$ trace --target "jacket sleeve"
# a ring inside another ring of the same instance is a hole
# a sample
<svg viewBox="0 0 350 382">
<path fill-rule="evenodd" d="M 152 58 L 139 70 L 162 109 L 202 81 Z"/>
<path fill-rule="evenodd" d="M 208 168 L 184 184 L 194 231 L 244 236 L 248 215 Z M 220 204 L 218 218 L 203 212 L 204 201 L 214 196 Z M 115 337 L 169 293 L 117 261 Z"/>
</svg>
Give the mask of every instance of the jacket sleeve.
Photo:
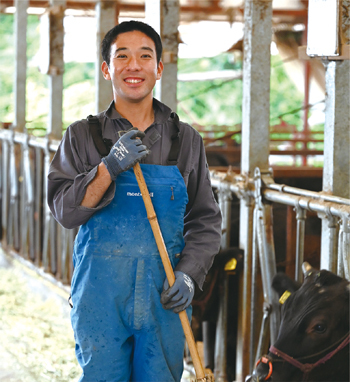
<svg viewBox="0 0 350 382">
<path fill-rule="evenodd" d="M 192 161 L 193 165 L 189 175 L 187 189 L 189 199 L 184 220 L 184 231 L 185 247 L 181 255 L 180 261 L 176 267 L 176 269 L 188 274 L 195 280 L 199 288 L 202 289 L 205 278 L 212 265 L 215 255 L 219 252 L 221 239 L 221 223 L 222 219 L 220 210 L 212 191 L 209 169 L 207 164 L 204 146 L 201 138 L 198 133 L 194 139 L 192 155 Z"/>
<path fill-rule="evenodd" d="M 67 130 L 50 165 L 48 173 L 48 178 L 47 199 L 50 210 L 57 221 L 65 228 L 74 228 L 86 222 L 94 213 L 110 203 L 114 195 L 115 189 L 115 183 L 113 182 L 100 202 L 95 208 L 88 208 L 80 205 L 86 192 L 86 188 L 96 175 L 97 171 L 97 167 L 100 162 L 99 156 L 94 157 L 95 163 L 90 163 L 87 153 L 91 153 L 90 143 L 87 137 L 86 131 L 79 129 L 79 139 L 78 139 L 72 125 Z"/>
</svg>

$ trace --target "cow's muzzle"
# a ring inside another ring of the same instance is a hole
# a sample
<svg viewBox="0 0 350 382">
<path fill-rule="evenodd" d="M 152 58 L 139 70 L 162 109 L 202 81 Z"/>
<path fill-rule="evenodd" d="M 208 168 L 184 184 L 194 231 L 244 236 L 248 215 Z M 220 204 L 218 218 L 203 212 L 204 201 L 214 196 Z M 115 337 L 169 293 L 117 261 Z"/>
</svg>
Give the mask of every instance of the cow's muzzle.
<svg viewBox="0 0 350 382">
<path fill-rule="evenodd" d="M 263 356 L 257 361 L 256 366 L 252 374 L 252 375 L 246 377 L 245 382 L 258 382 L 267 381 L 270 379 L 273 370 L 272 363 L 271 359 L 267 356 Z"/>
<path fill-rule="evenodd" d="M 255 366 L 255 368 L 252 375 L 248 375 L 245 380 L 245 382 L 260 382 L 269 380 L 272 374 L 272 363 L 271 359 L 267 356 L 262 356 L 258 361 Z"/>
</svg>

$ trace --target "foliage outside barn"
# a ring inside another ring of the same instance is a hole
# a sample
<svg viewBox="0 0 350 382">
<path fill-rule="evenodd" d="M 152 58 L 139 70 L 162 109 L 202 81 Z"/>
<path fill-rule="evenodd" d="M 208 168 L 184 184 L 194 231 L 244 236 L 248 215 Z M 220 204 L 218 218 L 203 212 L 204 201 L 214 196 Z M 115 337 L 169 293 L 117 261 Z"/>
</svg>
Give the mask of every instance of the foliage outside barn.
<svg viewBox="0 0 350 382">
<path fill-rule="evenodd" d="M 223 130 L 234 131 L 240 128 L 242 116 L 242 79 L 230 80 L 217 79 L 211 80 L 188 82 L 178 82 L 178 107 L 177 111 L 181 119 L 204 130 L 212 130 L 215 125 L 214 138 L 223 135 Z M 40 46 L 40 20 L 38 15 L 28 15 L 27 40 L 28 44 L 27 55 L 28 60 L 27 71 L 27 129 L 35 135 L 44 135 L 46 130 L 49 106 L 48 85 L 47 76 L 38 71 L 38 53 Z M 94 102 L 95 86 L 94 82 L 95 68 L 94 62 L 65 62 L 63 105 L 63 131 L 71 123 L 94 112 L 95 106 Z M 282 59 L 279 55 L 271 55 L 270 121 L 271 126 L 283 124 L 294 126 L 296 131 L 301 131 L 303 127 L 303 97 L 285 71 Z M 13 30 L 14 16 L 9 14 L 0 14 L 0 32 L 2 36 L 0 43 L 0 122 L 12 123 L 14 117 L 14 68 L 12 64 L 14 57 L 14 35 Z M 179 58 L 178 69 L 180 74 L 202 72 L 233 70 L 238 72 L 242 70 L 242 58 L 239 53 L 227 52 L 214 57 L 206 58 L 189 59 Z M 281 138 L 286 139 L 292 138 L 292 134 L 288 132 L 284 133 L 277 131 L 271 137 L 277 139 Z M 322 142 L 311 143 L 311 147 L 322 150 L 324 146 Z M 323 124 L 311 127 L 311 130 L 319 131 L 322 138 Z M 240 134 L 236 134 L 231 137 L 236 143 L 240 145 Z"/>
</svg>

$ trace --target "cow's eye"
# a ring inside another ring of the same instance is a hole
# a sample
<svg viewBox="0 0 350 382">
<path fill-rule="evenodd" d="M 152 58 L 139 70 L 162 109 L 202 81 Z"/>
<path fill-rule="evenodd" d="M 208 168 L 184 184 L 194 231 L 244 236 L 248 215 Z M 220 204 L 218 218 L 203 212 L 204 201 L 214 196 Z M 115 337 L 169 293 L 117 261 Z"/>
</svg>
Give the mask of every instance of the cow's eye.
<svg viewBox="0 0 350 382">
<path fill-rule="evenodd" d="M 324 333 L 326 330 L 326 325 L 321 323 L 317 324 L 314 327 L 314 331 L 318 333 Z"/>
</svg>

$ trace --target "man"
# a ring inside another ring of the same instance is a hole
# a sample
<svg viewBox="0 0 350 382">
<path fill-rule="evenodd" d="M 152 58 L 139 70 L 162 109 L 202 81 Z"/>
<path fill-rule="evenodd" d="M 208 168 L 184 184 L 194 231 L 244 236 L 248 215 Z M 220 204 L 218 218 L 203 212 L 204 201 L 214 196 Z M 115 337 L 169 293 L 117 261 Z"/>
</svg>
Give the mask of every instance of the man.
<svg viewBox="0 0 350 382">
<path fill-rule="evenodd" d="M 69 125 L 50 167 L 48 178 L 48 203 L 57 221 L 66 228 L 81 226 L 74 245 L 73 259 L 75 268 L 72 280 L 72 308 L 71 317 L 76 343 L 76 356 L 84 372 L 79 381 L 89 382 L 106 381 L 180 381 L 183 369 L 184 336 L 179 318 L 175 313 L 185 309 L 190 316 L 195 283 L 200 288 L 219 248 L 221 235 L 221 214 L 212 193 L 202 138 L 192 127 L 179 121 L 176 115 L 166 106 L 153 98 L 152 92 L 156 81 L 161 78 L 163 67 L 161 60 L 162 46 L 159 35 L 149 25 L 136 21 L 120 23 L 107 33 L 102 44 L 102 71 L 105 79 L 112 82 L 114 100 L 107 110 L 97 116 L 104 142 L 111 142 L 112 148 L 101 158 L 95 146 L 87 119 Z M 140 162 L 175 273 L 175 284 L 169 288 L 132 167 L 136 162 Z"/>
</svg>

